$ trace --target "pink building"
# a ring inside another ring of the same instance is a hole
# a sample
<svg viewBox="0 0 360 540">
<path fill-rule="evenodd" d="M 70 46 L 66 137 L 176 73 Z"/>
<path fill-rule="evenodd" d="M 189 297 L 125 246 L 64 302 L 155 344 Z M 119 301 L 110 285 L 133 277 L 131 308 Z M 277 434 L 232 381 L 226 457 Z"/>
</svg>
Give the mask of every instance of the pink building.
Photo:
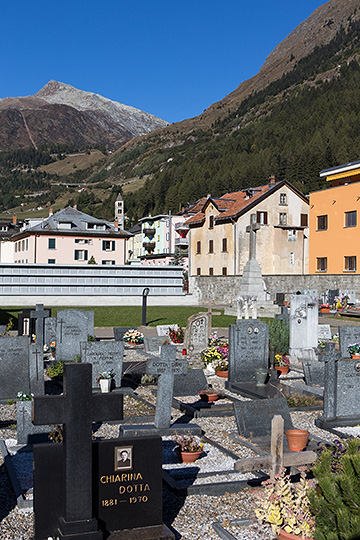
<svg viewBox="0 0 360 540">
<path fill-rule="evenodd" d="M 112 223 L 92 217 L 70 206 L 54 214 L 50 213 L 48 218 L 35 223 L 29 222 L 15 235 L 11 239 L 14 244 L 14 263 L 65 264 L 86 264 L 91 260 L 104 265 L 123 265 L 126 260 L 126 240 L 132 235 L 118 227 L 118 221 Z"/>
</svg>

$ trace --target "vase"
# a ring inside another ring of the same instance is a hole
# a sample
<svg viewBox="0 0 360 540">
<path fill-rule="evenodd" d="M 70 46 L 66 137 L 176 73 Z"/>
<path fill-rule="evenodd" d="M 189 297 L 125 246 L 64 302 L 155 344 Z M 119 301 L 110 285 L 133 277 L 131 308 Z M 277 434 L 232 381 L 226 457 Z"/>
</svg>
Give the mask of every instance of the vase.
<svg viewBox="0 0 360 540">
<path fill-rule="evenodd" d="M 180 453 L 182 462 L 185 463 L 190 463 L 194 462 L 201 456 L 202 452 L 203 451 L 193 452 L 189 452 L 181 451 Z"/>
<path fill-rule="evenodd" d="M 296 535 L 292 533 L 288 533 L 284 530 L 281 530 L 277 535 L 278 540 L 302 540 L 305 538 L 302 536 Z M 310 539 L 304 539 L 307 540 L 315 540 L 312 538 L 308 538 Z"/>
<path fill-rule="evenodd" d="M 215 372 L 217 376 L 223 378 L 227 378 L 228 376 L 228 371 L 217 371 Z"/>
<path fill-rule="evenodd" d="M 297 429 L 291 429 L 284 432 L 287 438 L 289 449 L 291 451 L 301 451 L 306 448 L 309 436 L 309 431 L 305 430 Z"/>
<path fill-rule="evenodd" d="M 256 381 L 256 386 L 265 386 L 265 382 L 268 375 L 268 371 L 266 370 L 261 369 L 255 371 Z"/>
<path fill-rule="evenodd" d="M 279 375 L 287 374 L 289 371 L 289 366 L 285 365 L 287 366 L 275 366 L 275 368 L 279 373 Z"/>
<path fill-rule="evenodd" d="M 216 393 L 208 394 L 210 393 L 203 393 L 199 392 L 198 394 L 200 397 L 202 401 L 209 402 L 213 402 L 219 399 L 219 395 Z"/>
<path fill-rule="evenodd" d="M 100 379 L 99 384 L 100 382 L 100 388 L 102 393 L 106 393 L 110 392 L 111 384 L 111 379 Z"/>
</svg>

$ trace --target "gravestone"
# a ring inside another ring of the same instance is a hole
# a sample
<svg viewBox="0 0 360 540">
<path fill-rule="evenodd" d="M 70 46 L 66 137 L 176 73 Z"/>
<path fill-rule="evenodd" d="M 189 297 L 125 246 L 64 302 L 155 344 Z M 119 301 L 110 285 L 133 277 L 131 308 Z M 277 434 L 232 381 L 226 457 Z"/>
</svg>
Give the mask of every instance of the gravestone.
<svg viewBox="0 0 360 540">
<path fill-rule="evenodd" d="M 124 342 L 104 342 L 82 342 L 80 346 L 81 354 L 81 361 L 92 365 L 92 388 L 98 388 L 99 386 L 97 381 L 100 372 L 112 369 L 113 371 L 113 380 L 116 388 L 120 388 L 123 368 Z"/>
<path fill-rule="evenodd" d="M 0 337 L 0 370 L 1 374 L 0 383 L 0 400 L 14 399 L 19 391 L 29 394 L 32 390 L 34 372 L 32 368 L 30 376 L 29 350 L 30 340 L 28 336 L 17 336 L 13 337 Z"/>
<path fill-rule="evenodd" d="M 328 303 L 331 307 L 335 301 L 335 298 L 339 297 L 339 289 L 336 289 L 332 290 L 330 288 L 327 292 L 327 296 L 326 303 Z"/>
<path fill-rule="evenodd" d="M 317 295 L 292 294 L 290 297 L 290 344 L 289 353 L 296 358 L 299 363 L 302 359 L 303 351 L 307 349 L 315 349 L 318 344 L 318 308 Z"/>
<path fill-rule="evenodd" d="M 241 320 L 244 316 L 245 319 L 249 319 L 251 315 L 251 319 L 257 319 L 257 314 L 256 297 L 252 296 L 239 295 L 236 300 L 237 304 L 237 319 Z"/>
<path fill-rule="evenodd" d="M 312 357 L 306 359 L 305 354 L 302 361 L 303 372 L 304 372 L 305 383 L 310 386 L 319 386 L 323 387 L 325 383 L 325 366 L 324 362 L 320 361 L 316 357 L 310 356 Z"/>
<path fill-rule="evenodd" d="M 114 327 L 113 329 L 114 337 L 115 341 L 123 341 L 124 334 L 128 331 L 134 327 Z"/>
<path fill-rule="evenodd" d="M 330 325 L 328 324 L 319 324 L 318 327 L 318 340 L 331 340 L 332 337 Z"/>
<path fill-rule="evenodd" d="M 324 407 L 323 415 L 316 420 L 316 426 L 323 428 L 341 426 L 354 426 L 360 424 L 360 414 L 359 410 L 360 396 L 360 363 L 357 359 L 345 358 L 335 349 L 335 344 L 330 342 L 319 356 L 319 360 L 325 363 Z"/>
<path fill-rule="evenodd" d="M 44 343 L 45 343 L 44 338 L 44 320 L 49 317 L 51 313 L 49 309 L 44 310 L 43 304 L 37 304 L 35 311 L 30 311 L 30 319 L 35 320 L 35 327 L 36 343 L 43 347 Z"/>
<path fill-rule="evenodd" d="M 192 396 L 196 395 L 201 391 L 207 389 L 207 382 L 205 374 L 203 369 L 187 369 L 186 372 L 180 375 L 175 375 L 174 382 L 174 396 Z"/>
<path fill-rule="evenodd" d="M 35 395 L 40 395 L 44 394 L 44 362 L 43 345 L 37 343 L 30 343 L 29 348 L 29 370 L 30 386 L 31 392 Z"/>
<path fill-rule="evenodd" d="M 246 232 L 249 233 L 249 259 L 246 263 L 242 275 L 239 294 L 244 297 L 248 296 L 255 297 L 258 304 L 266 301 L 266 295 L 264 283 L 260 266 L 256 259 L 256 233 L 262 228 L 256 221 L 256 214 L 251 214 L 250 219 L 250 223 L 246 228 Z"/>
<path fill-rule="evenodd" d="M 169 329 L 176 330 L 180 329 L 178 328 L 180 327 L 176 324 L 172 324 L 168 325 L 157 325 L 156 328 L 157 332 L 157 336 L 162 337 L 168 337 L 168 335 Z"/>
<path fill-rule="evenodd" d="M 44 324 L 44 344 L 49 348 L 51 343 L 56 341 L 56 317 L 49 317 L 45 319 Z"/>
<path fill-rule="evenodd" d="M 356 302 L 356 291 L 354 290 L 349 290 L 345 289 L 347 290 L 341 290 L 341 296 L 343 295 L 348 297 L 348 303 L 355 304 Z"/>
<path fill-rule="evenodd" d="M 17 443 L 26 445 L 27 444 L 31 444 L 35 442 L 39 442 L 38 437 L 45 433 L 48 433 L 52 430 L 50 426 L 34 426 L 31 419 L 32 417 L 32 401 L 17 401 L 17 422 L 16 426 L 17 436 Z"/>
<path fill-rule="evenodd" d="M 156 336 L 144 336 L 144 340 L 145 352 L 152 354 L 160 355 L 160 348 L 164 341 L 164 337 Z"/>
<path fill-rule="evenodd" d="M 348 345 L 356 343 L 360 343 L 360 326 L 340 326 L 338 330 L 339 330 L 339 345 L 341 354 L 343 358 L 349 358 L 350 356 L 348 349 Z"/>
<path fill-rule="evenodd" d="M 86 342 L 89 335 L 94 336 L 94 311 L 76 310 L 70 309 L 57 312 L 56 337 L 56 358 L 65 361 L 73 361 L 75 355 L 80 355 L 80 342 Z"/>
<path fill-rule="evenodd" d="M 234 403 L 235 417 L 239 434 L 244 437 L 248 438 L 270 436 L 271 428 L 271 422 L 274 415 L 281 415 L 284 420 L 284 430 L 293 429 L 292 423 L 286 398 L 278 398 L 262 400 L 256 400 Z"/>
<path fill-rule="evenodd" d="M 189 317 L 185 331 L 184 342 L 184 347 L 187 351 L 189 357 L 199 354 L 208 347 L 209 333 L 209 313 L 199 313 Z"/>
<path fill-rule="evenodd" d="M 229 367 L 228 384 L 230 389 L 232 383 L 256 381 L 255 371 L 262 368 L 268 369 L 268 364 L 269 330 L 268 326 L 265 322 L 255 319 L 247 320 L 237 320 L 235 325 L 229 325 Z"/>
<path fill-rule="evenodd" d="M 284 320 L 288 325 L 289 323 L 290 316 L 289 314 L 289 310 L 287 306 L 281 306 L 281 310 L 280 314 L 277 314 L 276 313 L 275 318 L 279 320 Z"/>
<path fill-rule="evenodd" d="M 106 394 L 98 393 L 92 394 L 92 366 L 88 364 L 64 364 L 64 395 L 40 396 L 33 399 L 32 421 L 35 425 L 54 424 L 64 424 L 65 435 L 63 448 L 59 449 L 60 445 L 34 445 L 35 473 L 34 484 L 35 540 L 61 535 L 76 538 L 80 540 L 103 540 L 103 533 L 99 531 L 99 525 L 93 514 L 92 479 L 92 421 L 121 420 L 123 397 L 121 393 L 112 392 Z M 58 447 L 57 454 L 56 467 L 51 459 L 51 447 Z M 52 485 L 52 474 L 56 476 L 56 486 Z"/>
</svg>

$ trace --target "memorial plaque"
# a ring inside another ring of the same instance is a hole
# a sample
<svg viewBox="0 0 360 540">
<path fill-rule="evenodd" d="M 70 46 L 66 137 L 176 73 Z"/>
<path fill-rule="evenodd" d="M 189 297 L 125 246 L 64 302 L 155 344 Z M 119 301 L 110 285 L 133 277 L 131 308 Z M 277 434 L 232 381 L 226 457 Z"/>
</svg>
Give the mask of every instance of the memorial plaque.
<svg viewBox="0 0 360 540">
<path fill-rule="evenodd" d="M 277 398 L 273 399 L 265 399 L 234 403 L 235 416 L 239 434 L 247 438 L 255 437 L 270 436 L 271 430 L 271 422 L 274 415 L 281 415 L 284 420 L 284 430 L 293 428 L 289 410 L 287 403 L 286 398 Z"/>
<path fill-rule="evenodd" d="M 157 325 L 156 328 L 157 332 L 157 336 L 162 337 L 168 337 L 168 335 L 169 329 L 176 330 L 180 329 L 178 328 L 180 327 L 176 324 L 172 324 L 168 325 Z"/>
<path fill-rule="evenodd" d="M 74 310 L 69 309 L 57 312 L 56 337 L 56 357 L 58 360 L 69 361 L 73 361 L 75 355 L 80 355 L 80 343 L 87 341 L 89 335 L 94 336 L 94 311 Z"/>
<path fill-rule="evenodd" d="M 97 507 L 96 517 L 104 523 L 106 531 L 113 531 L 158 525 L 162 525 L 162 439 L 158 436 L 146 437 L 124 438 L 93 443 L 95 447 L 94 479 L 98 480 L 94 486 L 94 503 Z"/>
<path fill-rule="evenodd" d="M 262 368 L 268 369 L 268 357 L 269 329 L 266 323 L 257 319 L 248 319 L 244 320 L 237 320 L 235 325 L 230 325 L 229 330 L 229 374 L 228 379 L 230 383 L 256 381 L 255 371 Z"/>
<path fill-rule="evenodd" d="M 315 358 L 309 360 L 303 360 L 302 363 L 305 380 L 306 384 L 309 385 L 319 386 L 323 387 L 325 383 L 325 366 L 324 362 L 319 361 Z"/>
<path fill-rule="evenodd" d="M 145 350 L 147 353 L 159 355 L 160 353 L 160 348 L 166 338 L 158 336 L 154 336 L 150 337 L 148 336 L 144 336 L 144 342 Z"/>
<path fill-rule="evenodd" d="M 112 369 L 113 371 L 113 380 L 116 388 L 121 387 L 121 381 L 123 365 L 124 346 L 124 342 L 118 341 L 120 342 L 82 342 L 80 347 L 81 351 L 81 361 L 92 364 L 92 387 L 97 389 L 99 385 L 97 381 L 100 372 Z"/>
<path fill-rule="evenodd" d="M 26 393 L 31 392 L 30 381 L 29 350 L 30 340 L 28 336 L 16 336 L 12 337 L 0 337 L 0 370 L 1 374 L 0 381 L 0 399 L 14 399 L 19 391 Z"/>
<path fill-rule="evenodd" d="M 360 326 L 339 326 L 339 345 L 342 358 L 349 358 L 350 356 L 348 349 L 348 344 L 360 343 Z"/>
<path fill-rule="evenodd" d="M 331 340 L 332 337 L 330 325 L 328 324 L 319 324 L 318 327 L 318 340 Z"/>
</svg>

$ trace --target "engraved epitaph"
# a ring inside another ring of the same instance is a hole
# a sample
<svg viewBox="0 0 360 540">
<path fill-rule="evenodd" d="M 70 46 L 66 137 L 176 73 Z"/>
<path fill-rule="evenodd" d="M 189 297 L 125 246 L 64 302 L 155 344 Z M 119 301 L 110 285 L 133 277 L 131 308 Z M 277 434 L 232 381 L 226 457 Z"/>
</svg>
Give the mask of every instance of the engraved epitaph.
<svg viewBox="0 0 360 540">
<path fill-rule="evenodd" d="M 201 353 L 202 350 L 206 349 L 208 345 L 209 333 L 209 313 L 199 313 L 188 318 L 187 325 L 185 332 L 184 343 L 184 347 L 186 348 L 189 355 Z"/>
<path fill-rule="evenodd" d="M 92 365 L 92 387 L 97 389 L 99 385 L 97 381 L 100 372 L 112 369 L 113 371 L 113 380 L 117 388 L 121 387 L 121 382 L 123 362 L 124 346 L 124 341 L 120 341 L 116 342 L 81 342 L 81 361 Z"/>
<path fill-rule="evenodd" d="M 76 310 L 69 309 L 60 311 L 57 313 L 56 336 L 56 358 L 65 361 L 72 361 L 75 355 L 80 354 L 80 343 L 87 341 L 88 335 L 94 335 L 94 311 Z"/>
</svg>

